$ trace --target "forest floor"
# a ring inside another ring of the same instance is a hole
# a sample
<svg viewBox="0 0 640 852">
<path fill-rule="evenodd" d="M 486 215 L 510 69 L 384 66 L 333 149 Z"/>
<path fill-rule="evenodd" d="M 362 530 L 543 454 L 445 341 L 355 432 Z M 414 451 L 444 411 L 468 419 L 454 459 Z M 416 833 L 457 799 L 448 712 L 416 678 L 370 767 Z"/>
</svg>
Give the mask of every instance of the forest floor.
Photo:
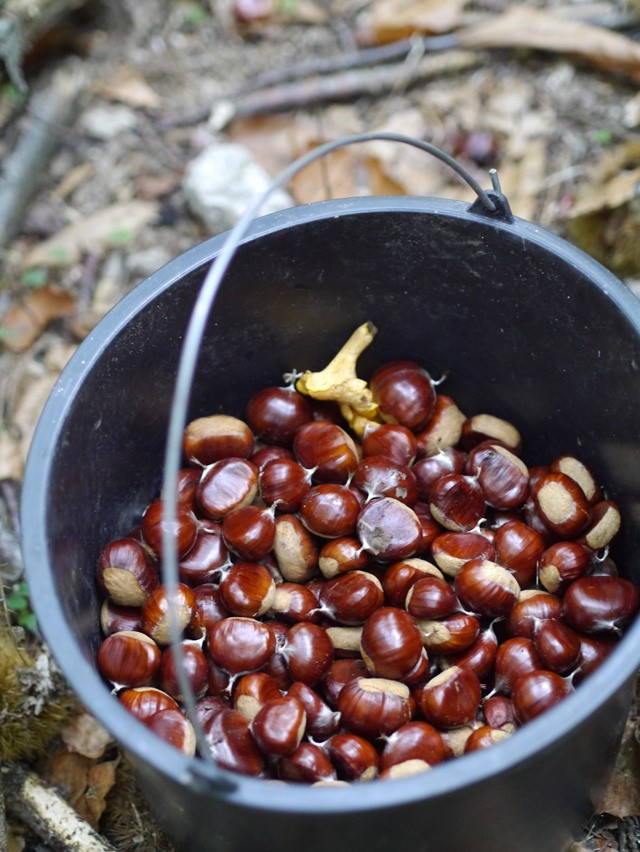
<svg viewBox="0 0 640 852">
<path fill-rule="evenodd" d="M 454 156 L 488 189 L 494 167 L 514 213 L 575 242 L 615 272 L 632 291 L 640 293 L 640 214 L 636 196 L 640 178 L 640 4 L 567 0 L 513 4 L 499 0 L 202 0 L 123 0 L 77 5 L 31 44 L 21 62 L 27 89 L 17 74 L 0 76 L 0 299 L 0 391 L 3 397 L 0 436 L 0 566 L 7 622 L 26 631 L 18 640 L 25 662 L 46 669 L 60 694 L 59 713 L 33 729 L 47 745 L 45 756 L 35 741 L 13 754 L 0 735 L 0 762 L 19 760 L 42 780 L 54 784 L 104 839 L 121 851 L 171 849 L 155 827 L 117 745 L 63 693 L 53 663 L 34 633 L 16 537 L 16 503 L 28 448 L 39 413 L 63 365 L 93 326 L 116 301 L 165 263 L 223 228 L 203 218 L 185 185 L 192 163 L 203 154 L 235 142 L 270 178 L 314 145 L 373 129 L 400 132 L 431 142 Z M 379 142 L 344 149 L 300 174 L 286 187 L 294 204 L 345 196 L 377 194 L 426 195 L 473 201 L 473 192 L 441 163 L 416 150 Z M 575 851 L 639 849 L 635 818 L 640 812 L 640 772 L 634 707 L 615 772 L 596 819 Z M 6 829 L 11 851 L 52 849 L 7 794 Z M 222 190 L 236 208 L 247 201 L 232 180 Z M 3 662 L 0 642 L 0 688 L 9 693 L 2 679 Z"/>
</svg>

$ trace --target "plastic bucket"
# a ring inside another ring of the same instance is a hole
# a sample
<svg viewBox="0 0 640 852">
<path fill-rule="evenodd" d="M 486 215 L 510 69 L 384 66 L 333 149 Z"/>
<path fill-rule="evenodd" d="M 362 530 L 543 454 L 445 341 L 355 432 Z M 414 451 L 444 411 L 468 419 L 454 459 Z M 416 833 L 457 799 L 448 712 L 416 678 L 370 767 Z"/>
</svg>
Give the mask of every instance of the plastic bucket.
<svg viewBox="0 0 640 852">
<path fill-rule="evenodd" d="M 611 657 L 568 698 L 497 747 L 445 763 L 418 777 L 332 788 L 283 785 L 222 772 L 211 773 L 203 760 L 189 759 L 154 736 L 122 708 L 96 670 L 95 655 L 101 639 L 94 568 L 99 550 L 110 540 L 128 531 L 160 488 L 168 422 L 183 338 L 200 284 L 225 242 L 223 234 L 187 252 L 141 283 L 97 325 L 65 368 L 44 410 L 32 444 L 23 489 L 24 554 L 28 581 L 40 627 L 72 688 L 89 711 L 111 731 L 128 754 L 160 825 L 180 849 L 286 852 L 448 850 L 560 852 L 581 830 L 608 778 L 629 709 L 634 676 L 640 663 L 640 623 L 633 624 Z M 446 389 L 466 414 L 489 412 L 513 421 L 523 433 L 524 459 L 531 465 L 546 463 L 560 453 L 575 453 L 589 465 L 623 510 L 623 528 L 614 555 L 624 575 L 640 583 L 640 303 L 616 278 L 576 248 L 542 229 L 511 217 L 503 205 L 492 215 L 481 206 L 424 198 L 358 198 L 316 204 L 258 218 L 239 247 L 218 293 L 202 343 L 189 405 L 189 418 L 220 411 L 242 416 L 249 395 L 293 369 L 321 369 L 358 324 L 370 319 L 380 332 L 359 363 L 364 378 L 382 362 L 403 356 L 420 362 L 435 375 L 448 370 Z"/>
</svg>

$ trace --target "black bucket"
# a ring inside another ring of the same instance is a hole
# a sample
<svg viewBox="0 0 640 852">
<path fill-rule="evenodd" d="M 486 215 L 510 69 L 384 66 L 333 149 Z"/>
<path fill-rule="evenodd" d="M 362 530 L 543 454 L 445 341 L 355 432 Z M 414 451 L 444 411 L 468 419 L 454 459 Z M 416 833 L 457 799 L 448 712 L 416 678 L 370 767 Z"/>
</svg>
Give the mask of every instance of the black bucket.
<svg viewBox="0 0 640 852">
<path fill-rule="evenodd" d="M 120 705 L 96 670 L 95 655 L 101 640 L 94 569 L 99 551 L 110 540 L 128 531 L 160 488 L 169 419 L 183 340 L 197 294 L 211 263 L 225 247 L 223 234 L 182 255 L 138 286 L 98 324 L 65 368 L 42 414 L 31 448 L 23 489 L 24 554 L 31 595 L 41 629 L 70 684 L 88 710 L 111 731 L 128 754 L 159 823 L 179 849 L 247 852 L 328 852 L 473 849 L 479 852 L 560 852 L 580 833 L 608 779 L 631 701 L 634 676 L 640 664 L 640 622 L 634 623 L 610 658 L 569 697 L 498 746 L 438 766 L 423 776 L 331 788 L 279 784 L 212 770 L 205 761 L 187 758 L 152 734 Z M 365 379 L 378 364 L 403 356 L 422 363 L 434 376 L 447 371 L 446 390 L 467 415 L 486 411 L 516 423 L 523 435 L 524 457 L 529 465 L 545 464 L 561 453 L 574 453 L 590 466 L 622 510 L 623 526 L 614 555 L 623 574 L 640 585 L 640 303 L 616 278 L 582 252 L 542 229 L 512 217 L 496 192 L 496 209 L 428 198 L 365 198 L 318 203 L 257 219 L 237 249 L 220 289 L 203 338 L 189 404 L 188 418 L 222 411 L 242 417 L 249 396 L 293 369 L 321 369 L 360 323 L 371 320 L 380 331 L 358 365 Z"/>
</svg>

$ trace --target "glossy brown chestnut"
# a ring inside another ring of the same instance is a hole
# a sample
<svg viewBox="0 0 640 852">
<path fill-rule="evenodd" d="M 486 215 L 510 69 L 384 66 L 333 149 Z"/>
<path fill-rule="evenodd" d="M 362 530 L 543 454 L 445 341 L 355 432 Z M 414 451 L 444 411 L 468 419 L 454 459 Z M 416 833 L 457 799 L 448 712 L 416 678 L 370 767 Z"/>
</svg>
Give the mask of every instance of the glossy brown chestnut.
<svg viewBox="0 0 640 852">
<path fill-rule="evenodd" d="M 480 682 L 473 669 L 453 666 L 434 677 L 426 684 L 414 691 L 414 696 L 424 719 L 438 729 L 458 727 L 473 721 L 480 705 L 481 691 Z"/>
<path fill-rule="evenodd" d="M 118 693 L 118 701 L 134 716 L 141 721 L 144 722 L 158 711 L 165 709 L 179 709 L 178 703 L 170 695 L 155 687 L 148 686 L 125 689 Z"/>
<path fill-rule="evenodd" d="M 338 699 L 338 709 L 341 714 L 342 723 L 349 731 L 370 739 L 376 738 L 382 735 L 389 735 L 409 721 L 411 713 L 410 691 L 407 686 L 396 681 L 382 678 L 359 678 L 346 684 L 340 692 Z"/>
<path fill-rule="evenodd" d="M 333 578 L 324 582 L 318 597 L 320 605 L 320 611 L 338 624 L 349 625 L 361 625 L 384 603 L 384 595 L 382 586 L 376 575 L 366 572 L 357 570 L 340 574 Z"/>
<path fill-rule="evenodd" d="M 382 585 L 385 596 L 385 602 L 389 605 L 403 607 L 407 594 L 414 583 L 426 576 L 433 576 L 442 579 L 443 575 L 439 568 L 424 559 L 413 558 L 392 563 L 385 571 L 382 578 Z"/>
<path fill-rule="evenodd" d="M 382 497 L 370 501 L 361 511 L 357 523 L 357 534 L 365 550 L 380 560 L 395 561 L 412 556 L 419 546 L 422 538 L 422 526 L 415 512 L 409 507 L 392 498 Z"/>
<path fill-rule="evenodd" d="M 587 634 L 605 632 L 619 633 L 636 615 L 640 602 L 640 594 L 636 586 L 628 580 L 618 577 L 601 575 L 597 576 L 589 575 L 574 580 L 567 588 L 562 601 L 562 614 L 567 623 L 577 631 Z"/>
<path fill-rule="evenodd" d="M 461 653 L 471 648 L 479 636 L 481 627 L 479 619 L 471 614 L 458 612 L 442 619 L 433 620 L 429 619 L 418 619 L 417 621 L 422 637 L 423 646 L 431 655 L 442 654 L 446 655 Z"/>
<path fill-rule="evenodd" d="M 374 402 L 378 404 L 380 414 L 386 422 L 399 423 L 414 431 L 424 428 L 435 411 L 436 394 L 433 382 L 427 371 L 418 364 L 408 360 L 396 360 L 384 364 L 375 370 L 369 382 Z"/>
<path fill-rule="evenodd" d="M 138 607 L 142 605 L 152 590 L 156 588 L 160 583 L 157 565 L 143 545 L 134 538 L 128 537 L 109 542 L 101 551 L 96 568 L 96 578 L 98 586 L 105 596 L 115 603 L 124 606 Z"/>
<path fill-rule="evenodd" d="M 500 728 L 507 725 L 511 726 L 515 726 L 515 713 L 510 697 L 498 694 L 493 694 L 485 698 L 482 703 L 482 713 L 485 720 L 488 725 L 494 728 Z"/>
<path fill-rule="evenodd" d="M 582 490 L 575 480 L 565 474 L 550 472 L 545 475 L 536 483 L 531 492 L 534 504 L 544 523 L 558 536 L 569 539 L 574 538 L 586 528 L 590 519 L 590 508 L 589 503 Z"/>
<path fill-rule="evenodd" d="M 548 620 L 537 623 L 534 638 L 534 643 L 542 663 L 542 667 L 562 674 L 569 672 L 578 664 L 581 648 L 580 638 L 577 633 L 561 621 L 553 620 Z"/>
<path fill-rule="evenodd" d="M 215 663 L 225 671 L 233 675 L 242 674 L 258 670 L 264 666 L 276 649 L 276 640 L 274 632 L 265 624 L 253 618 L 231 616 L 216 623 L 207 631 L 207 645 L 209 654 Z"/>
<path fill-rule="evenodd" d="M 259 482 L 259 490 L 261 498 L 267 506 L 273 505 L 276 512 L 283 513 L 297 512 L 303 498 L 310 488 L 312 471 L 307 470 L 292 458 L 281 458 L 269 461 L 260 469 Z"/>
<path fill-rule="evenodd" d="M 319 603 L 312 591 L 305 585 L 284 581 L 276 586 L 274 598 L 268 615 L 289 623 L 293 623 L 305 621 L 317 621 L 319 617 L 318 607 Z"/>
<path fill-rule="evenodd" d="M 461 652 L 444 656 L 441 660 L 441 665 L 445 667 L 454 666 L 472 670 L 481 682 L 485 681 L 492 672 L 499 644 L 493 626 L 489 626 L 481 630 L 476 639 L 470 647 Z"/>
<path fill-rule="evenodd" d="M 510 572 L 496 563 L 485 559 L 475 559 L 467 562 L 461 567 L 454 581 L 454 587 L 457 594 L 464 607 L 477 614 L 492 618 L 508 615 L 520 596 L 520 586 Z"/>
<path fill-rule="evenodd" d="M 362 656 L 369 672 L 377 677 L 400 680 L 410 673 L 420 658 L 422 651 L 422 636 L 415 618 L 409 613 L 399 608 L 386 606 L 380 608 L 368 617 L 364 624 L 360 641 Z"/>
<path fill-rule="evenodd" d="M 497 728 L 487 725 L 483 725 L 472 732 L 466 741 L 464 749 L 464 753 L 466 754 L 485 749 L 504 741 L 512 736 L 512 731 L 501 728 Z"/>
<path fill-rule="evenodd" d="M 181 710 L 172 708 L 160 710 L 145 720 L 145 725 L 155 734 L 187 756 L 194 756 L 196 749 L 196 738 L 193 726 Z"/>
<path fill-rule="evenodd" d="M 459 609 L 459 603 L 456 594 L 451 585 L 443 579 L 433 576 L 427 576 L 416 581 L 409 590 L 405 602 L 405 609 L 416 618 L 433 619 L 442 618 L 452 614 L 454 610 Z"/>
<path fill-rule="evenodd" d="M 200 479 L 201 475 L 201 470 L 196 467 L 187 467 L 179 470 L 176 485 L 176 495 L 177 501 L 186 505 L 189 509 L 193 510 L 195 501 L 195 497 Z"/>
<path fill-rule="evenodd" d="M 181 558 L 187 554 L 195 542 L 198 526 L 196 519 L 192 511 L 185 504 L 177 503 L 175 510 L 175 521 L 170 525 L 165 518 L 165 505 L 163 500 L 157 500 L 149 504 L 142 516 L 141 529 L 144 540 L 151 550 L 158 556 L 162 555 L 164 546 L 163 542 L 165 531 L 168 530 L 175 544 L 178 558 Z"/>
<path fill-rule="evenodd" d="M 221 534 L 221 528 L 213 522 L 208 522 L 216 528 L 199 528 L 193 545 L 187 554 L 178 563 L 180 581 L 195 588 L 199 584 L 207 583 L 217 577 L 221 570 L 229 564 L 229 552 Z"/>
<path fill-rule="evenodd" d="M 512 637 L 501 643 L 497 649 L 494 663 L 495 683 L 495 690 L 508 695 L 512 693 L 515 682 L 521 675 L 545 668 L 533 640 L 523 637 Z"/>
<path fill-rule="evenodd" d="M 283 446 L 271 445 L 266 445 L 255 451 L 249 459 L 261 473 L 265 465 L 271 461 L 279 459 L 293 459 L 293 454 L 291 450 Z"/>
<path fill-rule="evenodd" d="M 301 622 L 290 628 L 287 634 L 285 644 L 280 653 L 284 658 L 289 674 L 293 681 L 301 681 L 309 686 L 314 687 L 325 677 L 333 660 L 333 645 L 324 628 L 316 624 L 305 622 Z"/>
<path fill-rule="evenodd" d="M 124 630 L 112 634 L 104 639 L 99 646 L 97 657 L 98 668 L 102 675 L 118 687 L 138 687 L 148 685 L 152 680 L 159 669 L 161 660 L 161 653 L 157 643 L 143 632 Z"/>
<path fill-rule="evenodd" d="M 542 620 L 560 618 L 562 603 L 559 597 L 543 590 L 528 589 L 523 591 L 508 616 L 506 622 L 507 632 L 512 636 L 521 636 L 533 639 L 537 623 Z"/>
<path fill-rule="evenodd" d="M 617 646 L 618 640 L 615 636 L 604 634 L 596 635 L 578 634 L 580 643 L 580 650 L 573 682 L 575 686 L 582 681 L 602 664 Z"/>
<path fill-rule="evenodd" d="M 238 457 L 249 458 L 253 452 L 254 444 L 254 435 L 247 423 L 233 416 L 222 414 L 217 414 L 194 419 L 186 426 L 183 436 L 183 447 L 185 455 L 190 461 L 195 462 L 204 467 L 226 457 Z"/>
<path fill-rule="evenodd" d="M 621 516 L 619 506 L 613 501 L 601 501 L 592 505 L 588 524 L 578 540 L 594 551 L 606 548 L 617 534 L 621 525 Z"/>
<path fill-rule="evenodd" d="M 178 654 L 173 645 L 163 649 L 159 675 L 160 687 L 179 702 L 184 699 L 178 677 L 177 670 L 178 664 L 182 668 L 196 698 L 202 697 L 208 689 L 208 674 L 207 661 L 204 653 L 197 643 L 187 641 L 181 643 L 181 660 L 178 662 Z"/>
<path fill-rule="evenodd" d="M 294 456 L 303 468 L 314 469 L 314 479 L 318 482 L 346 483 L 357 467 L 358 461 L 358 454 L 353 440 L 347 432 L 339 426 L 328 421 L 311 421 L 301 426 L 296 432 L 293 443 Z"/>
<path fill-rule="evenodd" d="M 172 639 L 172 623 L 176 626 L 177 635 L 180 635 L 190 623 L 195 604 L 195 593 L 191 588 L 182 583 L 178 583 L 175 588 L 171 590 L 163 585 L 156 587 L 145 601 L 142 608 L 142 631 L 148 635 L 161 645 L 168 645 Z"/>
<path fill-rule="evenodd" d="M 346 659 L 334 659 L 330 665 L 324 680 L 319 685 L 319 690 L 327 703 L 332 709 L 337 709 L 338 697 L 343 687 L 352 680 L 364 677 L 369 677 L 369 672 L 361 658 L 348 658 Z"/>
<path fill-rule="evenodd" d="M 386 738 L 380 758 L 380 766 L 382 770 L 412 759 L 424 760 L 430 766 L 438 765 L 449 757 L 449 750 L 438 730 L 432 725 L 426 722 L 418 721 L 412 721 L 407 723 Z"/>
<path fill-rule="evenodd" d="M 317 541 L 296 515 L 287 514 L 276 517 L 275 522 L 276 527 L 273 548 L 273 553 L 275 557 L 281 574 L 284 579 L 293 582 L 305 583 L 313 577 L 318 571 L 319 548 Z"/>
<path fill-rule="evenodd" d="M 571 582 L 587 572 L 592 554 L 588 547 L 573 541 L 562 541 L 554 544 L 544 550 L 539 559 L 538 566 L 538 574 L 541 585 L 548 591 L 555 594 L 563 594 Z"/>
<path fill-rule="evenodd" d="M 350 489 L 343 485 L 332 483 L 325 483 L 313 487 L 305 494 L 300 505 L 300 518 L 309 531 L 315 535 L 325 538 L 338 538 L 353 535 L 360 510 L 359 501 Z"/>
<path fill-rule="evenodd" d="M 241 559 L 255 562 L 265 558 L 271 552 L 274 543 L 276 530 L 273 509 L 265 508 L 255 505 L 233 508 L 225 517 L 222 523 L 222 536 L 229 551 Z"/>
<path fill-rule="evenodd" d="M 378 497 L 391 497 L 409 506 L 413 505 L 418 498 L 418 489 L 415 476 L 409 468 L 384 455 L 370 455 L 363 458 L 359 463 L 354 473 L 352 481 L 355 486 L 364 492 L 368 500 Z"/>
<path fill-rule="evenodd" d="M 302 742 L 293 753 L 282 758 L 278 762 L 278 777 L 284 781 L 317 784 L 315 783 L 331 782 L 336 780 L 336 773 L 329 757 L 323 749 L 316 745 L 308 742 Z"/>
<path fill-rule="evenodd" d="M 204 637 L 208 628 L 218 621 L 228 617 L 230 613 L 223 604 L 218 586 L 211 583 L 203 583 L 193 588 L 195 601 L 187 631 L 190 638 L 199 639 Z"/>
<path fill-rule="evenodd" d="M 530 527 L 521 520 L 510 520 L 500 525 L 494 535 L 495 560 L 510 571 L 521 586 L 529 585 L 535 580 L 538 561 L 545 549 L 545 541 L 538 531 Z"/>
<path fill-rule="evenodd" d="M 486 506 L 483 493 L 478 482 L 475 478 L 460 474 L 450 474 L 439 479 L 432 487 L 429 494 L 429 504 L 432 515 L 436 521 L 448 530 L 456 532 L 467 532 L 473 530 L 484 516 Z"/>
<path fill-rule="evenodd" d="M 207 721 L 215 715 L 225 709 L 230 709 L 230 705 L 227 699 L 220 696 L 207 695 L 197 700 L 195 706 L 195 716 L 196 720 L 200 726 L 204 727 Z"/>
<path fill-rule="evenodd" d="M 140 607 L 118 605 L 108 598 L 103 601 L 100 611 L 100 624 L 103 634 L 107 636 L 122 630 L 137 631 L 141 630 L 141 622 L 142 616 Z"/>
<path fill-rule="evenodd" d="M 219 586 L 222 603 L 227 610 L 233 615 L 251 618 L 258 618 L 270 610 L 274 602 L 276 591 L 276 585 L 268 569 L 259 563 L 253 562 L 239 562 L 232 565 L 225 573 Z"/>
<path fill-rule="evenodd" d="M 554 672 L 546 670 L 539 670 L 524 674 L 516 680 L 512 692 L 512 699 L 517 721 L 523 724 L 537 717 L 567 697 L 574 690 L 571 681 Z"/>
<path fill-rule="evenodd" d="M 414 475 L 420 499 L 428 501 L 431 489 L 437 481 L 447 475 L 456 473 L 460 475 L 464 472 L 466 457 L 464 453 L 454 447 L 448 447 L 444 449 L 439 449 L 435 454 L 420 458 L 412 465 L 411 470 Z"/>
<path fill-rule="evenodd" d="M 313 418 L 313 409 L 309 399 L 296 391 L 292 386 L 287 387 L 267 387 L 258 391 L 250 398 L 246 411 L 247 420 L 256 435 L 267 443 L 290 446 L 298 429 Z"/>
<path fill-rule="evenodd" d="M 204 733 L 212 757 L 219 766 L 245 775 L 256 776 L 261 773 L 264 763 L 264 758 L 259 750 L 251 733 L 249 721 L 238 711 L 234 709 L 227 709 L 215 714 L 206 721 L 204 727 Z"/>
<path fill-rule="evenodd" d="M 205 517 L 219 522 L 233 509 L 248 505 L 252 502 L 258 491 L 258 470 L 252 462 L 246 459 L 237 457 L 228 457 L 221 460 L 207 467 L 203 472 L 196 496 L 196 504 L 199 510 Z"/>
<path fill-rule="evenodd" d="M 472 559 L 480 558 L 490 560 L 495 560 L 495 547 L 493 542 L 479 532 L 445 532 L 437 537 L 432 543 L 431 548 L 434 562 L 444 573 L 451 577 L 455 577 L 464 563 Z"/>
<path fill-rule="evenodd" d="M 417 442 L 414 433 L 405 426 L 398 424 L 381 424 L 365 432 L 361 442 L 362 456 L 382 455 L 394 460 L 398 465 L 409 466 L 413 463 L 417 453 Z"/>
<path fill-rule="evenodd" d="M 529 490 L 529 471 L 523 461 L 507 448 L 497 443 L 487 442 L 475 447 L 469 454 L 465 469 L 468 474 L 476 476 L 487 504 L 498 509 L 512 509 L 520 507 L 526 500 Z"/>
<path fill-rule="evenodd" d="M 379 758 L 378 753 L 373 744 L 364 738 L 352 733 L 337 733 L 329 739 L 326 746 L 328 754 L 339 778 L 348 781 L 366 781 L 374 779 L 378 775 L 379 767 Z"/>
<path fill-rule="evenodd" d="M 425 427 L 417 432 L 416 439 L 419 456 L 433 456 L 440 450 L 445 450 L 458 444 L 461 437 L 463 424 L 467 418 L 460 410 L 454 400 L 450 397 L 442 394 L 437 394 L 433 415 Z"/>
<path fill-rule="evenodd" d="M 281 696 L 281 692 L 275 679 L 265 672 L 252 672 L 241 677 L 237 680 L 233 692 L 233 706 L 245 716 L 250 722 L 265 703 Z"/>
<path fill-rule="evenodd" d="M 318 557 L 318 565 L 324 577 L 330 579 L 341 573 L 353 570 L 368 568 L 371 563 L 371 556 L 364 549 L 359 539 L 352 536 L 347 536 L 326 541 L 321 548 Z"/>
<path fill-rule="evenodd" d="M 592 504 L 600 499 L 600 491 L 593 473 L 581 460 L 569 454 L 560 456 L 553 460 L 549 468 L 549 472 L 559 472 L 564 474 L 575 480 L 582 490 L 587 498 L 588 502 Z"/>
<path fill-rule="evenodd" d="M 331 709 L 322 699 L 315 690 L 300 681 L 295 681 L 287 691 L 287 695 L 296 697 L 303 705 L 306 716 L 306 734 L 317 739 L 325 740 L 336 732 L 340 725 L 341 718 L 339 713 Z"/>
<path fill-rule="evenodd" d="M 260 708 L 251 722 L 251 732 L 258 747 L 265 755 L 278 758 L 286 756 L 294 752 L 300 743 L 304 734 L 306 726 L 306 715 L 303 703 L 294 695 L 288 693 L 283 696 L 279 696 L 268 701 Z"/>
</svg>

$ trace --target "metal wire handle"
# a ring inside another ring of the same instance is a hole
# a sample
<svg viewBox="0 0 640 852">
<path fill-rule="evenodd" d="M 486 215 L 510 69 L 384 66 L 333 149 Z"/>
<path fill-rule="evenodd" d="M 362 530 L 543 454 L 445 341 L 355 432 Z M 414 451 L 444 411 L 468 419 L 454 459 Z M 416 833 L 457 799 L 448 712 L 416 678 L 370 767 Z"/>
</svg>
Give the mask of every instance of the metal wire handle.
<svg viewBox="0 0 640 852">
<path fill-rule="evenodd" d="M 177 507 L 177 481 L 182 459 L 182 442 L 192 385 L 202 338 L 217 291 L 240 243 L 257 214 L 272 192 L 286 184 L 302 169 L 335 150 L 352 144 L 374 141 L 386 141 L 403 143 L 431 154 L 454 170 L 473 190 L 487 213 L 498 213 L 498 205 L 467 170 L 450 155 L 428 142 L 397 133 L 375 131 L 343 137 L 321 145 L 296 160 L 279 174 L 249 206 L 233 228 L 229 232 L 221 250 L 207 272 L 194 305 L 182 348 L 169 422 L 164 464 L 163 493 L 163 522 L 161 569 L 163 583 L 167 592 L 171 644 L 176 660 L 176 674 L 186 714 L 194 727 L 198 750 L 206 766 L 204 777 L 221 792 L 230 792 L 237 786 L 220 769 L 211 755 L 202 726 L 197 719 L 196 698 L 183 666 L 180 628 L 177 615 L 178 562 L 175 545 L 175 528 Z M 492 170 L 491 178 L 495 190 L 499 189 L 496 172 Z"/>
</svg>

